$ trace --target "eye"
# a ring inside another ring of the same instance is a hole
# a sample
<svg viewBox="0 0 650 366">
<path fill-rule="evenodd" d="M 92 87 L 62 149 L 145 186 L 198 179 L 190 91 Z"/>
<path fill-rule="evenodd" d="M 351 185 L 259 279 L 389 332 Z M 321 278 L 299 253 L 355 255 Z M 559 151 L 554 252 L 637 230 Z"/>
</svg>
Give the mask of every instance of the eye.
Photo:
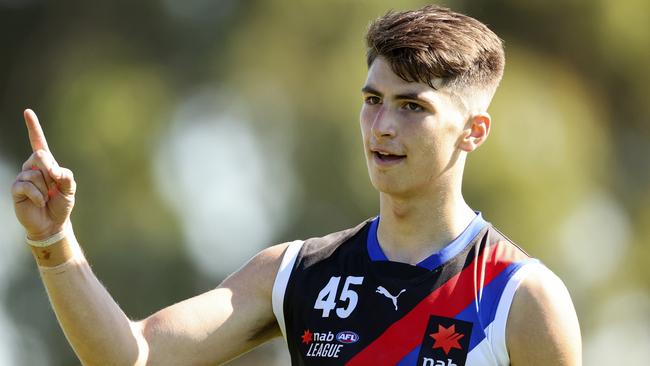
<svg viewBox="0 0 650 366">
<path fill-rule="evenodd" d="M 379 97 L 375 96 L 367 96 L 364 100 L 365 103 L 371 105 L 375 105 L 380 103 L 381 101 Z"/>
<path fill-rule="evenodd" d="M 418 104 L 413 102 L 408 102 L 403 105 L 403 108 L 409 111 L 416 112 L 420 112 L 424 110 L 424 108 Z"/>
</svg>

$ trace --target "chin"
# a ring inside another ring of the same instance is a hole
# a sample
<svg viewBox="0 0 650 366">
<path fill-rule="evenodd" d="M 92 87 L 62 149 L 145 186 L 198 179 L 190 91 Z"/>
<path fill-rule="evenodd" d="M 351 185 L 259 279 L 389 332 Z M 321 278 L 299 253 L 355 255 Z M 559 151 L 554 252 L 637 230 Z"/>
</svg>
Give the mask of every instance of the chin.
<svg viewBox="0 0 650 366">
<path fill-rule="evenodd" d="M 380 193 L 397 196 L 406 195 L 410 191 L 404 181 L 398 177 L 393 177 L 395 178 L 385 176 L 381 177 L 371 176 L 371 183 L 376 190 Z"/>
</svg>

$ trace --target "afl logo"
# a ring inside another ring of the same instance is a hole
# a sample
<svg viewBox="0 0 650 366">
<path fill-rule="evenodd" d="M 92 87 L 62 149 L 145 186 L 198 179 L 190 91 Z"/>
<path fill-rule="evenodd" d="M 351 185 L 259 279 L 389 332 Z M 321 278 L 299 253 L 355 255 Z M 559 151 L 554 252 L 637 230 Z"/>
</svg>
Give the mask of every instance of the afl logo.
<svg viewBox="0 0 650 366">
<path fill-rule="evenodd" d="M 336 336 L 337 341 L 344 344 L 349 344 L 357 342 L 359 340 L 359 336 L 355 333 L 351 331 L 342 331 L 344 332 L 339 332 Z"/>
</svg>

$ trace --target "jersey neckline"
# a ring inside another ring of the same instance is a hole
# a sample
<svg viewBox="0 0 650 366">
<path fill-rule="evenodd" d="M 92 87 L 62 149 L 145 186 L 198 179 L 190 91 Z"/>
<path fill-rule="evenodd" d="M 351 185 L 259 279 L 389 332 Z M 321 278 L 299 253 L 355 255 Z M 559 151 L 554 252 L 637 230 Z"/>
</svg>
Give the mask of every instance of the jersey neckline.
<svg viewBox="0 0 650 366">
<path fill-rule="evenodd" d="M 482 213 L 477 211 L 474 218 L 461 234 L 439 251 L 432 254 L 428 257 L 415 265 L 432 271 L 434 270 L 458 254 L 480 233 L 487 223 L 482 217 Z M 380 219 L 379 215 L 372 220 L 368 231 L 366 243 L 367 251 L 371 261 L 390 261 L 385 254 L 379 244 L 377 234 L 377 230 Z"/>
</svg>

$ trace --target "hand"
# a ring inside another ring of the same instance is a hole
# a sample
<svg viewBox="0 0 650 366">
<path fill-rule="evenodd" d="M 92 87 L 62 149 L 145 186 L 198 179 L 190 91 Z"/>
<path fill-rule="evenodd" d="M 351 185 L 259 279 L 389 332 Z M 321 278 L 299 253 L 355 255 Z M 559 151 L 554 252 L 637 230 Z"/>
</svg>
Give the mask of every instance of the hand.
<svg viewBox="0 0 650 366">
<path fill-rule="evenodd" d="M 76 185 L 71 171 L 59 166 L 49 150 L 43 131 L 36 115 L 32 110 L 28 109 L 23 112 L 33 153 L 23 165 L 12 187 L 13 200 L 16 217 L 26 230 L 28 238 L 34 240 L 41 240 L 49 237 L 63 230 L 69 223 L 70 215 L 74 206 Z"/>
</svg>

